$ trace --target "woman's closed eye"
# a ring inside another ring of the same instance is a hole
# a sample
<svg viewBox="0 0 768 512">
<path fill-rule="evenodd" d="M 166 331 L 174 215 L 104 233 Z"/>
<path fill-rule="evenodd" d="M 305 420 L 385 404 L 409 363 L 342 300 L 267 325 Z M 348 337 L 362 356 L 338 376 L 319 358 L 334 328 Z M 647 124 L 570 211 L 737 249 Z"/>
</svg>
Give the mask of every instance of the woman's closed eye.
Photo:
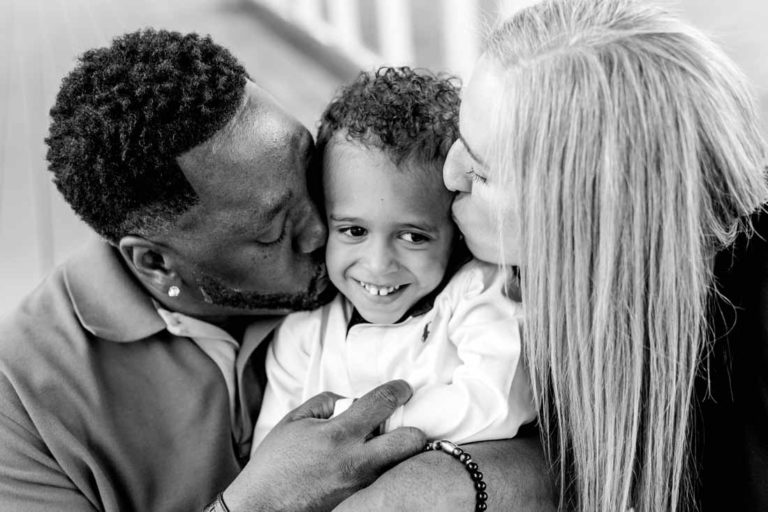
<svg viewBox="0 0 768 512">
<path fill-rule="evenodd" d="M 469 176 L 473 183 L 485 183 L 487 179 L 487 178 L 477 172 L 474 167 L 470 167 L 465 173 Z"/>
</svg>

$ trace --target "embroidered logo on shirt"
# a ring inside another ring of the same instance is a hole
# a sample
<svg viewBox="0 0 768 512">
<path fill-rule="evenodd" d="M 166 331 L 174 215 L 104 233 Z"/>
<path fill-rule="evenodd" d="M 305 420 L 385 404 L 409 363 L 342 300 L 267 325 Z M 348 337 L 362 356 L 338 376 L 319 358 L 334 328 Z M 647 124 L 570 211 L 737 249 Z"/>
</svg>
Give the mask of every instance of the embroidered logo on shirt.
<svg viewBox="0 0 768 512">
<path fill-rule="evenodd" d="M 425 326 L 422 335 L 422 337 L 421 341 L 425 343 L 429 335 L 430 334 L 429 329 L 431 322 L 427 322 Z"/>
</svg>

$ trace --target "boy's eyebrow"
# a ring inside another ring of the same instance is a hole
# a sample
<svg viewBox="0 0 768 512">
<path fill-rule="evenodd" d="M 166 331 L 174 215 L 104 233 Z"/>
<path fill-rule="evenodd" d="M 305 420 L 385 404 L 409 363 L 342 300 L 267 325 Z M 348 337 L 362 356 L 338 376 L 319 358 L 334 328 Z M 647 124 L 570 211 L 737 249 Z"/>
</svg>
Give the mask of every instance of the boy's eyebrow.
<svg viewBox="0 0 768 512">
<path fill-rule="evenodd" d="M 329 218 L 331 221 L 340 222 L 353 222 L 359 220 L 355 217 L 340 217 L 333 214 L 329 214 Z"/>
<path fill-rule="evenodd" d="M 459 132 L 459 138 L 462 143 L 470 156 L 475 161 L 483 166 L 487 167 L 486 163 L 473 151 L 462 134 Z"/>
<path fill-rule="evenodd" d="M 438 228 L 432 224 L 428 223 L 422 223 L 418 224 L 414 223 L 405 223 L 397 225 L 401 229 L 414 229 L 422 231 L 434 232 L 438 231 Z M 359 222 L 359 219 L 355 217 L 340 217 L 333 214 L 329 214 L 329 220 L 335 222 Z"/>
<path fill-rule="evenodd" d="M 424 222 L 419 224 L 409 223 L 403 224 L 399 227 L 406 229 L 414 229 L 422 231 L 433 232 L 438 231 L 437 227 L 429 223 Z"/>
</svg>

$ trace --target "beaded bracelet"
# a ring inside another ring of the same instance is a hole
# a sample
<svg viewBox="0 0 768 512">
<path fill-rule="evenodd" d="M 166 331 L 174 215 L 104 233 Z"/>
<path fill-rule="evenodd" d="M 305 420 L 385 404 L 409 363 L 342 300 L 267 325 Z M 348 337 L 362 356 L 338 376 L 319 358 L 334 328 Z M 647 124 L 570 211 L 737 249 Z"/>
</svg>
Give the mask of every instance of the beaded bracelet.
<svg viewBox="0 0 768 512">
<path fill-rule="evenodd" d="M 455 444 L 446 440 L 438 440 L 427 443 L 424 451 L 438 450 L 442 451 L 454 457 L 463 464 L 469 473 L 474 485 L 476 492 L 476 499 L 475 512 L 482 512 L 486 510 L 487 506 L 486 502 L 488 497 L 486 490 L 486 484 L 483 480 L 483 475 L 479 470 L 478 465 L 472 460 L 470 455 Z"/>
</svg>

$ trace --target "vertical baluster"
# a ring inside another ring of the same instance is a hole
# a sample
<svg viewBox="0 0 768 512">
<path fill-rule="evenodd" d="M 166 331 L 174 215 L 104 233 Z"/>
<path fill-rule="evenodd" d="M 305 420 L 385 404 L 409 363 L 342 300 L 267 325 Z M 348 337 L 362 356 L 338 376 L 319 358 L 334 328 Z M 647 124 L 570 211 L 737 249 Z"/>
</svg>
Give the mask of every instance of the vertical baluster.
<svg viewBox="0 0 768 512">
<path fill-rule="evenodd" d="M 376 4 L 379 27 L 378 31 L 380 48 L 385 64 L 392 65 L 412 65 L 414 60 L 411 12 L 408 0 L 377 0 Z"/>
<path fill-rule="evenodd" d="M 444 9 L 444 18 L 443 34 L 444 38 L 446 66 L 450 72 L 456 74 L 466 81 L 478 56 L 480 41 L 479 11 L 478 0 L 444 0 L 442 4 Z"/>
<path fill-rule="evenodd" d="M 322 40 L 324 36 L 324 23 L 322 19 L 322 14 L 320 0 L 293 0 L 291 7 L 291 18 L 298 24 L 317 39 Z"/>
<path fill-rule="evenodd" d="M 359 18 L 359 8 L 357 0 L 328 0 L 328 10 L 330 23 L 334 28 L 337 35 L 337 43 L 343 48 L 354 48 L 361 45 L 361 38 Z"/>
<path fill-rule="evenodd" d="M 250 1 L 261 4 L 265 6 L 277 14 L 284 18 L 288 19 L 291 11 L 293 7 L 293 2 L 289 0 L 250 0 Z"/>
</svg>

